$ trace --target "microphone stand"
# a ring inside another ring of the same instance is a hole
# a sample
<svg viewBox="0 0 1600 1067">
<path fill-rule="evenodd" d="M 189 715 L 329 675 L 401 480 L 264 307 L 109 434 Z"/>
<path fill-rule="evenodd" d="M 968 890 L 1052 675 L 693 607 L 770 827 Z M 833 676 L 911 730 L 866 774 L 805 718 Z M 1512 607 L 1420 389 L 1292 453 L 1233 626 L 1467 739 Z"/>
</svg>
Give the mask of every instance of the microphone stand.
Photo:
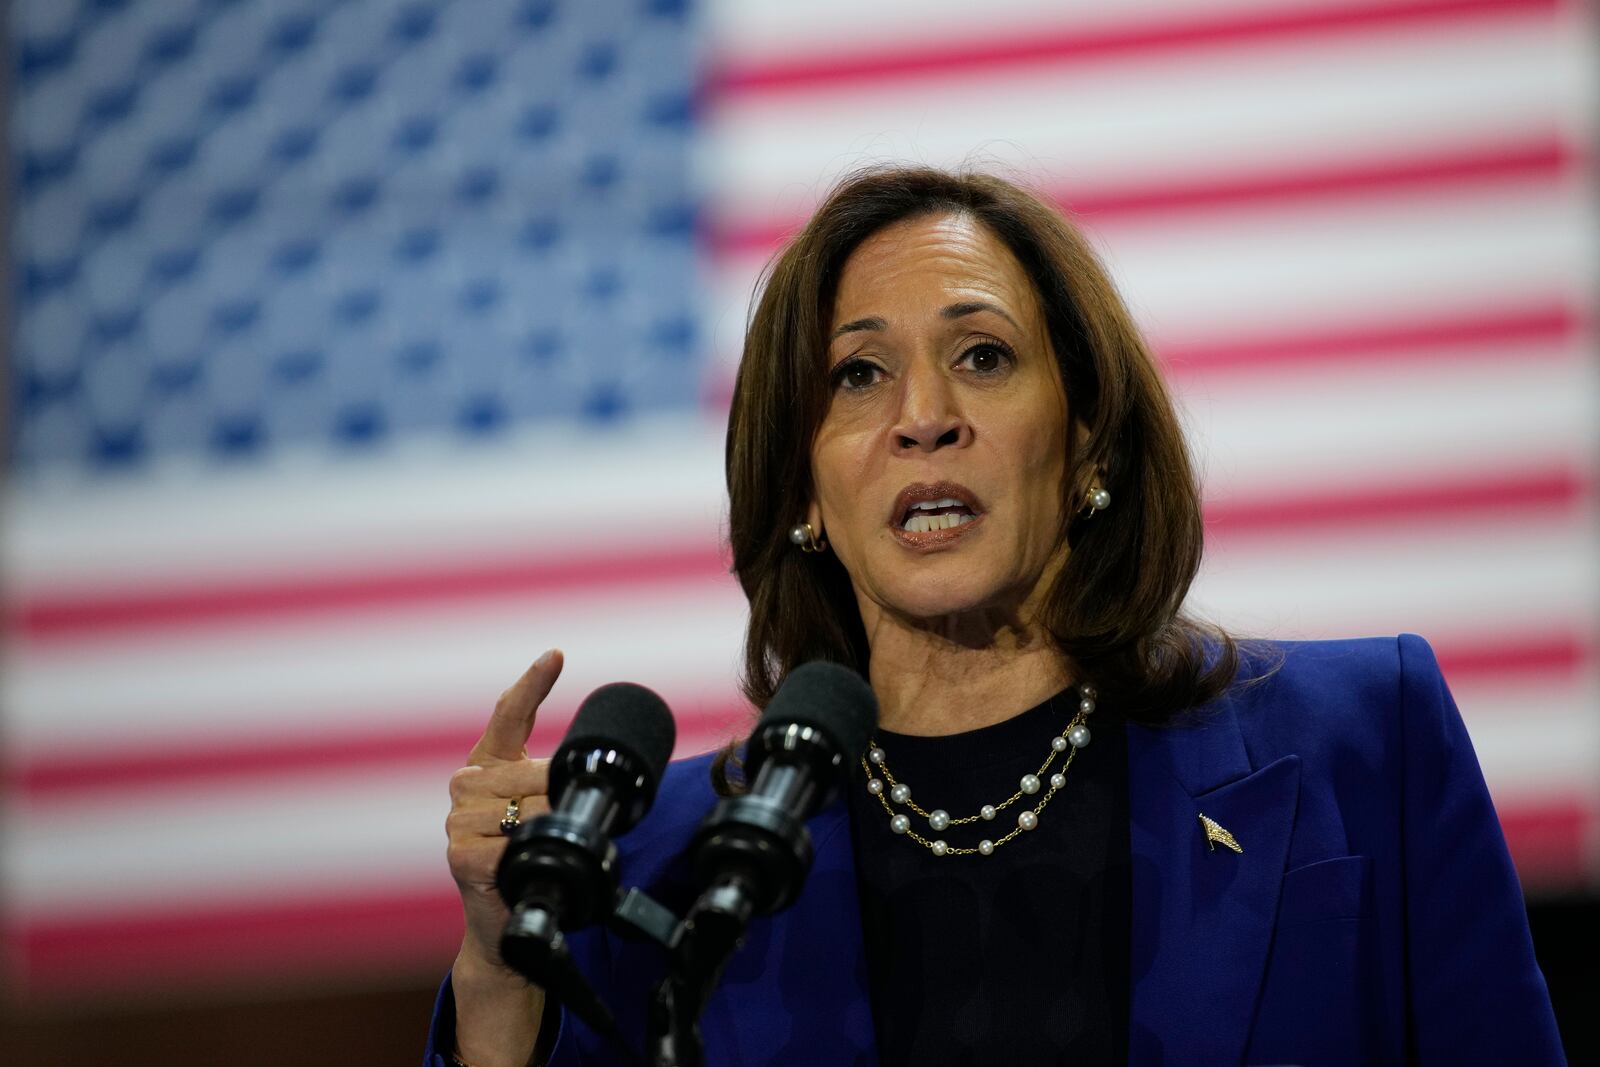
<svg viewBox="0 0 1600 1067">
<path fill-rule="evenodd" d="M 658 985 L 650 1009 L 646 1052 L 652 1067 L 702 1067 L 704 1060 L 703 1038 L 698 1020 L 705 1003 L 716 987 L 731 956 L 740 947 L 754 908 L 753 887 L 736 873 L 720 878 L 702 895 L 680 925 L 668 975 Z"/>
</svg>

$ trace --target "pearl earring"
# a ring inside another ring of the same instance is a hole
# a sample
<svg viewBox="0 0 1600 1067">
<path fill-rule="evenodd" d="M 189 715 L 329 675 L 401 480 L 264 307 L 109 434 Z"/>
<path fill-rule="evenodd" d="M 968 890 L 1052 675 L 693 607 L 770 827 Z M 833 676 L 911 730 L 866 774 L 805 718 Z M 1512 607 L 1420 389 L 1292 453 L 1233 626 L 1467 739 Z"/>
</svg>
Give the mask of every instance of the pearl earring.
<svg viewBox="0 0 1600 1067">
<path fill-rule="evenodd" d="M 1089 518 L 1099 511 L 1109 508 L 1111 501 L 1111 497 L 1108 491 L 1103 488 L 1095 487 L 1088 495 L 1088 503 L 1082 515 L 1083 518 Z"/>
<path fill-rule="evenodd" d="M 789 538 L 792 543 L 800 548 L 802 552 L 809 554 L 826 551 L 827 545 L 825 538 L 818 537 L 810 522 L 803 522 L 792 527 L 789 533 Z"/>
</svg>

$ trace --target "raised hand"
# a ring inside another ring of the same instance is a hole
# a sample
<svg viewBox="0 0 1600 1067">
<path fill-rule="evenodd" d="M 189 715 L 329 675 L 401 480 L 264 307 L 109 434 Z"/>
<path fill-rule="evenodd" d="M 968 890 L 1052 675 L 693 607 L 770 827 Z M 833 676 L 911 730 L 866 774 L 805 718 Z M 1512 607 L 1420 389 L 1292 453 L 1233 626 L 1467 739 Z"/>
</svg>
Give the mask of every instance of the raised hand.
<svg viewBox="0 0 1600 1067">
<path fill-rule="evenodd" d="M 561 672 L 564 656 L 556 649 L 541 655 L 515 683 L 500 696 L 483 734 L 468 755 L 467 764 L 452 774 L 450 781 L 451 809 L 446 821 L 448 863 L 462 899 L 466 931 L 452 974 L 456 1000 L 458 1048 L 467 1062 L 486 1065 L 506 1056 L 506 1062 L 525 1063 L 537 1034 L 543 995 L 502 964 L 497 945 L 509 914 L 495 887 L 495 872 L 508 840 L 500 827 L 510 801 L 517 800 L 521 820 L 549 811 L 549 759 L 530 759 L 525 749 L 541 705 Z"/>
</svg>

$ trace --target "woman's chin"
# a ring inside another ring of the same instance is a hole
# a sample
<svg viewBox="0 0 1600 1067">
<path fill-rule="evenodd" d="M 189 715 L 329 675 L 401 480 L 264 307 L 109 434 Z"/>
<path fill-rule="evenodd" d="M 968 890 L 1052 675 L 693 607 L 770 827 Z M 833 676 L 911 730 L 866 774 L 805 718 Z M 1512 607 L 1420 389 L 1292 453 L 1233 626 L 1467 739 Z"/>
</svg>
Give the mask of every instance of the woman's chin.
<svg viewBox="0 0 1600 1067">
<path fill-rule="evenodd" d="M 948 583 L 925 580 L 885 590 L 880 602 L 892 614 L 906 620 L 919 627 L 942 631 L 952 626 L 960 626 L 963 620 L 977 621 L 988 616 L 998 617 L 1006 613 L 1002 606 L 1008 602 L 1003 586 L 977 581 L 969 574 Z"/>
</svg>

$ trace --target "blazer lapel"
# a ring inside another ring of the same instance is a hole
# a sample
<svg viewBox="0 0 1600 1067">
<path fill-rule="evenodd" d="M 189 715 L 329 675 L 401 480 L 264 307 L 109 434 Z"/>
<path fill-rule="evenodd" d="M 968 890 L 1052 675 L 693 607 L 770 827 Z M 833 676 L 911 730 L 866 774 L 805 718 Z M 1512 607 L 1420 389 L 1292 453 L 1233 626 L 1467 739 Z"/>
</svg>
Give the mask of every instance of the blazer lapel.
<svg viewBox="0 0 1600 1067">
<path fill-rule="evenodd" d="M 1272 936 L 1298 798 L 1299 757 L 1290 755 L 1253 771 L 1230 706 L 1224 705 L 1201 726 L 1128 727 L 1132 881 L 1130 1064 L 1157 1063 L 1241 1063 L 1247 1044 Z M 1242 852 L 1208 841 L 1201 814 L 1230 833 Z"/>
</svg>

